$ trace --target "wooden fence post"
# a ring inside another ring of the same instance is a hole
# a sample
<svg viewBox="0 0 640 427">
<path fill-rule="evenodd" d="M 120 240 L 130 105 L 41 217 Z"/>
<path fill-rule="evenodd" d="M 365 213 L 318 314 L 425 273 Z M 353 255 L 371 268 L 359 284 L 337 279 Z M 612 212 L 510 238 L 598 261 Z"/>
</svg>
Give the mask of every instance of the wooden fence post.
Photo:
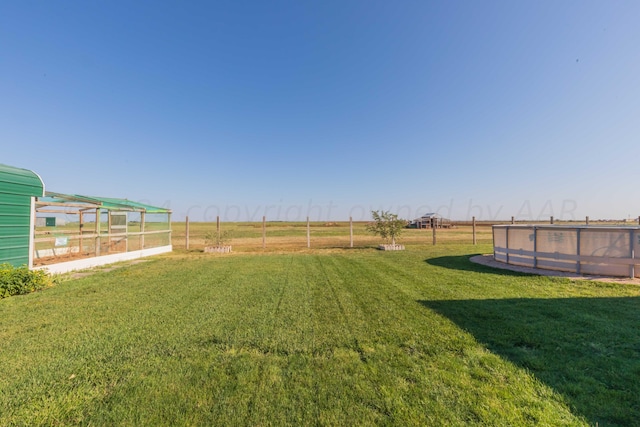
<svg viewBox="0 0 640 427">
<path fill-rule="evenodd" d="M 350 248 L 353 248 L 353 223 L 351 215 L 349 220 L 350 222 Z"/>
<path fill-rule="evenodd" d="M 436 245 L 436 231 L 437 227 L 436 226 L 432 226 L 432 231 L 433 245 Z"/>
<path fill-rule="evenodd" d="M 511 218 L 511 223 L 512 225 L 515 224 L 515 218 L 513 215 Z"/>
<path fill-rule="evenodd" d="M 185 244 L 186 250 L 189 250 L 189 218 L 190 217 L 186 216 L 186 220 L 185 239 Z"/>
<path fill-rule="evenodd" d="M 554 223 L 554 217 L 552 216 L 550 216 L 550 224 L 553 225 Z"/>
<path fill-rule="evenodd" d="M 586 225 L 589 225 L 589 216 L 586 216 Z"/>
<path fill-rule="evenodd" d="M 476 236 L 476 219 L 474 215 L 472 218 L 473 237 L 473 245 L 476 245 L 477 241 Z"/>
</svg>

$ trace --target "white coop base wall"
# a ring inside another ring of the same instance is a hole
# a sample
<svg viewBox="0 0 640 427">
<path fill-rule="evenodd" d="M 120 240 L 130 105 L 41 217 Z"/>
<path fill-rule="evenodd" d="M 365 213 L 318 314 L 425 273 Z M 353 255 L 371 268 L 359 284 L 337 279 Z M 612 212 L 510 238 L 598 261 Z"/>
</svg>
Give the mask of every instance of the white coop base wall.
<svg viewBox="0 0 640 427">
<path fill-rule="evenodd" d="M 114 263 L 124 261 L 132 260 L 149 256 L 170 252 L 172 251 L 172 245 L 163 246 L 135 251 L 114 254 L 84 259 L 34 267 L 33 270 L 46 270 L 50 273 L 54 274 L 65 273 Z"/>
</svg>

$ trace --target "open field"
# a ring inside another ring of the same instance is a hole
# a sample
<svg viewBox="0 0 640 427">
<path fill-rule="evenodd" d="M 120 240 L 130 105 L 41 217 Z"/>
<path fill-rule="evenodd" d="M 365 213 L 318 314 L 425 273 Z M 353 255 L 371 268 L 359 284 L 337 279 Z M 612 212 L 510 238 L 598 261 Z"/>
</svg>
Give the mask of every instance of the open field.
<svg viewBox="0 0 640 427">
<path fill-rule="evenodd" d="M 270 252 L 307 250 L 307 222 L 266 222 L 266 251 Z M 310 222 L 310 241 L 312 249 L 342 249 L 350 247 L 350 233 L 349 222 Z M 264 252 L 262 245 L 262 223 L 254 222 L 235 222 L 233 223 L 221 223 L 221 230 L 229 232 L 234 252 Z M 472 227 L 464 225 L 449 229 L 438 229 L 436 233 L 437 243 L 472 243 Z M 205 245 L 206 232 L 216 232 L 216 223 L 192 222 L 190 226 L 190 249 L 202 249 Z M 372 248 L 383 242 L 379 238 L 366 231 L 364 222 L 353 222 L 354 248 Z M 432 229 L 404 229 L 399 242 L 406 245 L 433 244 Z M 172 243 L 175 249 L 185 249 L 185 222 L 173 222 L 172 227 Z M 477 243 L 492 243 L 492 232 L 491 225 L 477 227 Z"/>
<path fill-rule="evenodd" d="M 0 425 L 547 425 L 635 425 L 640 417 L 640 288 L 632 285 L 580 282 L 495 270 L 468 262 L 468 255 L 491 251 L 491 245 L 439 244 L 409 245 L 407 251 L 386 253 L 367 248 L 302 250 L 285 253 L 213 255 L 181 250 L 140 263 L 66 282 L 45 291 L 0 301 L 0 409 Z"/>
</svg>

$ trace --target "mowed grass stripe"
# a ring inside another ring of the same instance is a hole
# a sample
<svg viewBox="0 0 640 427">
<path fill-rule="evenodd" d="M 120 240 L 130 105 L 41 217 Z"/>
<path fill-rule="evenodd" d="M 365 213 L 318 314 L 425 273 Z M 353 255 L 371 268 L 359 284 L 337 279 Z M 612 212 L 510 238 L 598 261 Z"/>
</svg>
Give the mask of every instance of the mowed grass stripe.
<svg viewBox="0 0 640 427">
<path fill-rule="evenodd" d="M 376 385 L 378 400 L 387 419 L 398 423 L 409 422 L 418 424 L 442 422 L 444 413 L 448 423 L 463 425 L 469 423 L 521 424 L 558 422 L 557 405 L 564 406 L 561 398 L 529 375 L 510 366 L 475 342 L 473 338 L 439 315 L 430 314 L 419 302 L 405 296 L 413 287 L 413 283 L 398 280 L 396 274 L 383 274 L 389 269 L 396 270 L 396 265 L 390 257 L 374 255 L 367 259 L 346 259 L 346 265 L 339 261 L 341 257 L 332 257 L 329 262 L 333 262 L 340 270 L 335 272 L 336 278 L 342 278 L 344 286 L 352 288 L 352 295 L 367 320 L 360 323 L 359 342 L 366 351 L 364 361 L 375 368 L 369 375 L 370 381 Z M 576 423 L 568 409 L 563 408 L 562 422 Z M 421 402 L 422 410 L 415 410 L 406 402 Z M 491 375 L 495 371 L 502 371 L 500 376 Z M 547 417 L 548 412 L 556 412 L 552 418 Z M 538 390 L 533 393 L 522 393 L 531 389 Z"/>
<path fill-rule="evenodd" d="M 5 370 L 1 397 L 20 402 L 21 406 L 6 405 L 15 415 L 14 421 L 28 420 L 35 415 L 34 421 L 48 422 L 66 418 L 69 413 L 74 413 L 73 421 L 82 421 L 83 415 L 78 406 L 100 404 L 94 401 L 108 397 L 121 385 L 126 384 L 159 359 L 167 358 L 181 349 L 189 330 L 194 330 L 203 311 L 212 310 L 219 299 L 210 297 L 224 294 L 226 287 L 220 286 L 228 275 L 228 270 L 206 281 L 211 288 L 196 286 L 204 281 L 201 276 L 190 274 L 189 281 L 196 284 L 190 292 L 183 292 L 186 272 L 182 265 L 168 273 L 161 268 L 133 267 L 96 275 L 91 278 L 67 283 L 46 293 L 34 294 L 25 299 L 17 299 L 3 306 L 2 327 L 16 331 L 11 340 L 3 339 L 2 357 L 23 368 L 16 370 Z M 203 307 L 192 303 L 207 300 L 207 305 Z M 41 414 L 47 414 L 47 418 L 38 419 Z"/>
<path fill-rule="evenodd" d="M 596 295 L 638 295 L 637 290 L 613 285 L 604 286 L 494 273 L 491 269 L 469 269 L 462 255 L 471 248 L 447 247 L 394 254 L 371 251 L 345 251 L 328 254 L 248 255 L 226 257 L 170 256 L 69 282 L 41 293 L 0 301 L 0 365 L 4 367 L 0 390 L 0 424 L 49 425 L 87 424 L 136 425 L 520 425 L 585 425 L 581 411 L 571 412 L 566 398 L 523 368 L 488 350 L 467 324 L 464 329 L 433 302 L 454 303 L 458 301 L 526 297 L 539 293 L 542 298 Z"/>
</svg>

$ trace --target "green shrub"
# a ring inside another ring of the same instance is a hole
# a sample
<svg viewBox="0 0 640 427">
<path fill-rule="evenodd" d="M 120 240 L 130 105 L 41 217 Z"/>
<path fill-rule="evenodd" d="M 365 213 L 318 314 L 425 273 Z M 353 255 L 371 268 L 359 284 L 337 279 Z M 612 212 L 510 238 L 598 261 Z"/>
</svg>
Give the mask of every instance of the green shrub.
<svg viewBox="0 0 640 427">
<path fill-rule="evenodd" d="M 0 265 L 0 299 L 11 296 L 25 294 L 49 287 L 53 285 L 55 281 L 47 272 L 40 270 L 29 270 L 27 266 L 15 267 L 9 264 L 5 263 Z"/>
</svg>

